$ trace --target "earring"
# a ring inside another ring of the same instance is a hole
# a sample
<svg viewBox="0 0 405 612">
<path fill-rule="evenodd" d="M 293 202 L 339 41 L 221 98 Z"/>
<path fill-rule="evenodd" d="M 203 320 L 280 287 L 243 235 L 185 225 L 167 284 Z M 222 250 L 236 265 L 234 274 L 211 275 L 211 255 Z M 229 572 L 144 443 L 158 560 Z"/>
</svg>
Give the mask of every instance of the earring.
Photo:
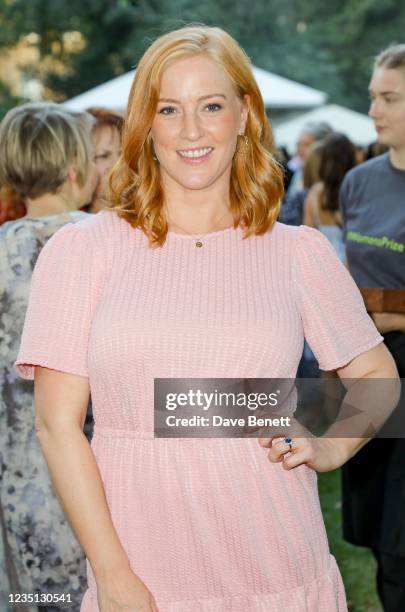
<svg viewBox="0 0 405 612">
<path fill-rule="evenodd" d="M 248 136 L 241 134 L 239 134 L 240 138 L 243 139 L 243 146 L 241 140 L 238 141 L 238 144 L 236 152 L 243 156 L 247 153 L 249 146 L 249 140 Z"/>
</svg>

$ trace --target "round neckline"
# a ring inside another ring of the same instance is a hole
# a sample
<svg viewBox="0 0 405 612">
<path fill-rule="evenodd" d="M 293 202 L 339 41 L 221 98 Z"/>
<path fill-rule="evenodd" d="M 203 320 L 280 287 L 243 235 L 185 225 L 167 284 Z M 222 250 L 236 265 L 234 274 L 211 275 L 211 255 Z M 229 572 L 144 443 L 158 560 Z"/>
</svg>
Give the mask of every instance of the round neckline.
<svg viewBox="0 0 405 612">
<path fill-rule="evenodd" d="M 203 241 L 217 236 L 224 235 L 232 231 L 240 231 L 240 226 L 234 227 L 235 226 L 230 226 L 223 229 L 210 232 L 202 235 L 194 234 L 194 235 L 183 233 L 175 232 L 171 230 L 168 230 L 167 237 L 178 239 L 186 239 L 194 241 L 199 240 Z"/>
</svg>

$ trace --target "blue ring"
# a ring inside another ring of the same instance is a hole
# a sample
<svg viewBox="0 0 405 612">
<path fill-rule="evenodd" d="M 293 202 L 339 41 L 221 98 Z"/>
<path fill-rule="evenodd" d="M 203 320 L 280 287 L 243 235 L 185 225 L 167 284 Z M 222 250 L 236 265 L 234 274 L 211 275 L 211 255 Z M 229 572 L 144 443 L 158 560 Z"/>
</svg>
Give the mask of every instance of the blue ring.
<svg viewBox="0 0 405 612">
<path fill-rule="evenodd" d="M 289 437 L 285 437 L 287 438 L 284 438 L 284 442 L 289 446 L 291 452 L 292 450 L 293 439 Z"/>
</svg>

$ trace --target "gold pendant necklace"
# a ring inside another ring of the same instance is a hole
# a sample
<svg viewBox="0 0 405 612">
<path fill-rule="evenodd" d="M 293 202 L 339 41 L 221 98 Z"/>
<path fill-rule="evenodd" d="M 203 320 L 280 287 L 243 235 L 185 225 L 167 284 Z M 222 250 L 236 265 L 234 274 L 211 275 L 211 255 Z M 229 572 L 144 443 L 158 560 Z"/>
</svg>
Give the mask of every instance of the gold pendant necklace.
<svg viewBox="0 0 405 612">
<path fill-rule="evenodd" d="M 180 229 L 188 235 L 194 237 L 195 241 L 195 247 L 198 248 L 202 248 L 204 244 L 203 241 L 204 237 L 209 233 L 213 232 L 228 213 L 230 211 L 226 211 L 220 218 L 210 231 L 202 235 L 196 235 L 189 232 L 181 226 L 178 224 L 174 222 L 168 217 L 169 222 L 176 227 Z"/>
</svg>

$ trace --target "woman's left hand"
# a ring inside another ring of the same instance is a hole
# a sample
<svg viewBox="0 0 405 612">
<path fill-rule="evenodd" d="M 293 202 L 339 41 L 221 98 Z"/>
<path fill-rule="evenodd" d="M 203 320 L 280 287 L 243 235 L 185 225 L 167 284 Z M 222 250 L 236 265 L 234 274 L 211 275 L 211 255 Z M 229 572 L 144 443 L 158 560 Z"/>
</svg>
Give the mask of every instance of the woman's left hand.
<svg viewBox="0 0 405 612">
<path fill-rule="evenodd" d="M 353 453 L 349 447 L 350 440 L 341 438 L 326 438 L 318 437 L 292 438 L 291 447 L 285 442 L 285 438 L 259 438 L 259 444 L 265 448 L 269 448 L 268 457 L 272 463 L 282 462 L 282 468 L 289 470 L 303 464 L 319 472 L 326 472 L 336 469 L 348 460 Z"/>
</svg>

